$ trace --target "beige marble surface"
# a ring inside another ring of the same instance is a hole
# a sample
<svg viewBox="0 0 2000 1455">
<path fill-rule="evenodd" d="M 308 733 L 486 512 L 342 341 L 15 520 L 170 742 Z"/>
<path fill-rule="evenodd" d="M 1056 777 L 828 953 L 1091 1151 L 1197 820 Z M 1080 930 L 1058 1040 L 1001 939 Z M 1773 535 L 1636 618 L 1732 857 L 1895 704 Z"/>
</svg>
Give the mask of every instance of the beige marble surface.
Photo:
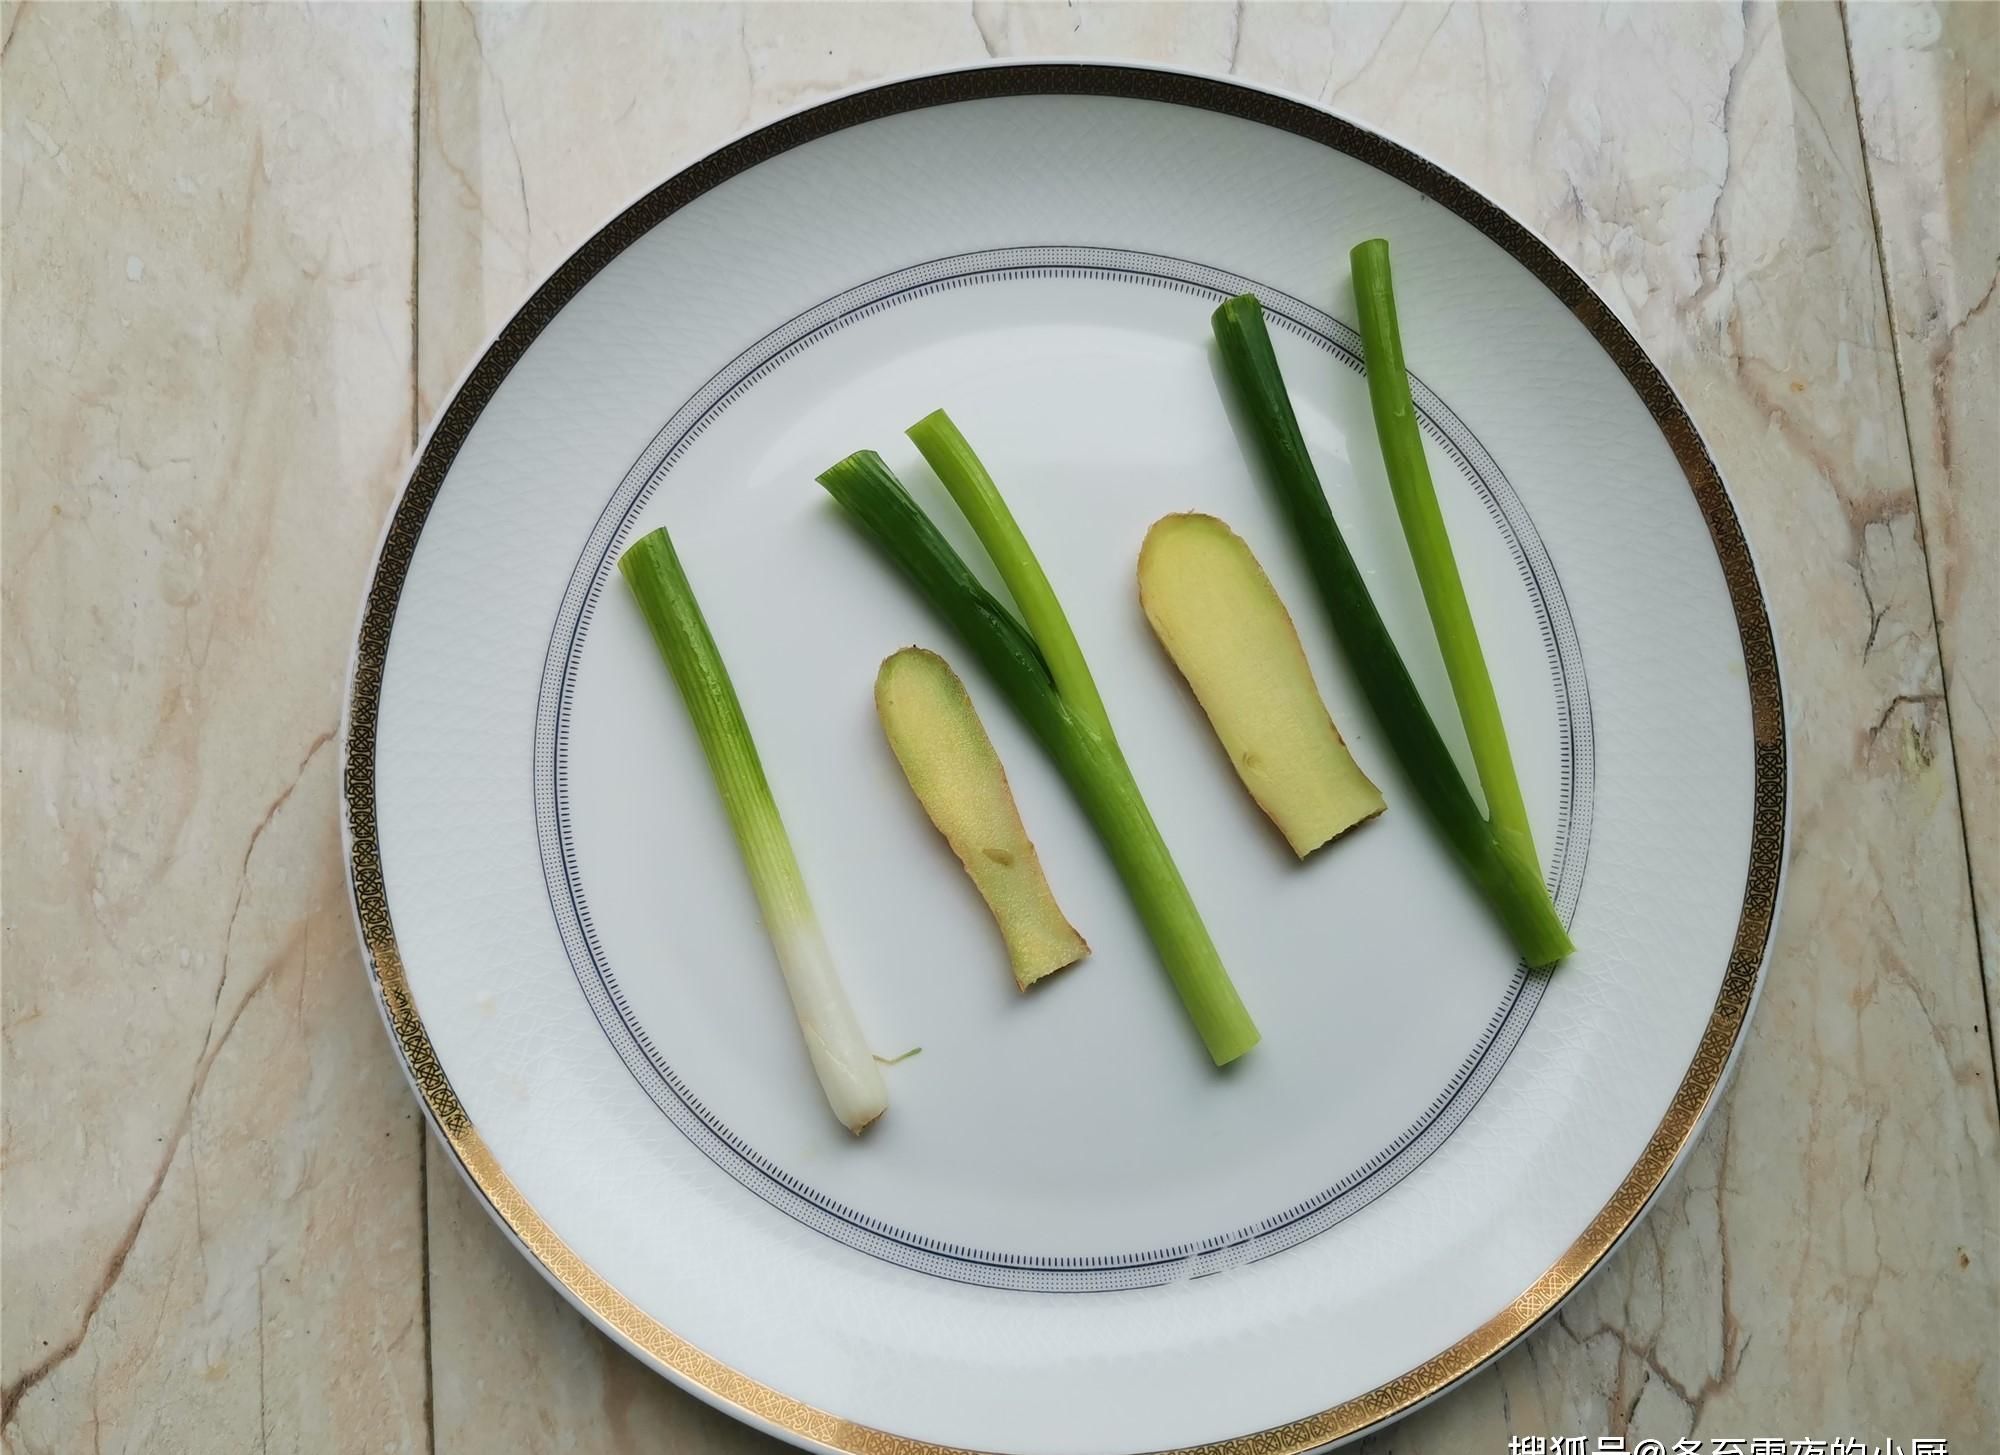
<svg viewBox="0 0 2000 1455">
<path fill-rule="evenodd" d="M 0 1354 L 8 1451 L 325 1450 L 324 1431 L 349 1431 L 353 1448 L 419 1448 L 427 1437 L 421 1128 L 366 995 L 339 863 L 334 738 L 354 603 L 411 430 L 411 131 L 414 37 L 407 13 L 357 11 L 332 24 L 303 10 L 102 9 L 11 5 L 4 22 L 4 636 L 4 1111 L 4 1318 Z"/>
<path fill-rule="evenodd" d="M 1858 5 L 1850 18 L 1855 83 L 1886 271 L 1905 416 L 1924 531 L 1969 855 L 1991 1014 L 2000 1004 L 2000 570 L 2000 463 L 2000 310 L 1993 306 L 2000 265 L 2000 6 L 1972 4 Z"/>
<path fill-rule="evenodd" d="M 1730 479 L 1764 563 L 1789 673 L 1797 797 L 1792 879 L 1769 984 L 1729 1100 L 1653 1216 L 1563 1314 L 1490 1370 L 1376 1442 L 1395 1451 L 1504 1451 L 1509 1433 L 1950 1436 L 1955 1452 L 2000 1447 L 2000 1123 L 1972 885 L 1993 973 L 2000 868 L 1995 651 L 1995 8 L 979 5 L 185 10 L 6 5 L 0 77 L 0 412 L 4 834 L 0 1439 L 9 1451 L 429 1450 L 738 1451 L 772 1447 L 649 1375 L 570 1313 L 490 1225 L 418 1127 L 365 989 L 341 896 L 330 743 L 355 597 L 402 455 L 480 341 L 537 278 L 637 189 L 743 125 L 869 77 L 994 55 L 1116 53 L 1241 74 L 1334 104 L 1424 146 L 1526 218 L 1593 279 L 1681 387 Z"/>
</svg>

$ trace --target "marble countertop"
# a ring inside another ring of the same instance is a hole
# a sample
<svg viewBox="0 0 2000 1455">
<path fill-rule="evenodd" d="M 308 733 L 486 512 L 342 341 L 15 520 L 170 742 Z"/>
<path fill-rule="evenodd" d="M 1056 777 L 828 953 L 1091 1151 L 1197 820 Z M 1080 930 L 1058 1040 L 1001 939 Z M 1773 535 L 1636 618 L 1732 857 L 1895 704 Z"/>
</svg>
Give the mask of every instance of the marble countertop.
<svg viewBox="0 0 2000 1455">
<path fill-rule="evenodd" d="M 742 126 L 871 77 L 995 56 L 1114 54 L 1238 74 L 1325 102 L 1419 145 L 1499 199 L 1587 274 L 1675 380 L 1722 464 L 1761 559 L 1788 671 L 1797 792 L 1788 897 L 1765 993 L 1729 1096 L 1644 1226 L 1558 1317 L 1481 1375 L 1373 1442 L 1380 1450 L 1505 1452 L 1511 1435 L 1948 1437 L 1959 1455 L 2000 1447 L 2000 1129 L 1990 1021 L 2000 969 L 2000 573 L 1995 268 L 2000 249 L 2000 6 L 877 5 L 104 7 L 4 4 L 0 419 L 4 426 L 4 1197 L 0 1441 L 8 1452 L 776 1450 L 633 1363 L 569 1310 L 492 1226 L 427 1139 L 368 993 L 349 918 L 338 844 L 335 734 L 358 592 L 407 452 L 484 335 L 620 201 Z"/>
</svg>

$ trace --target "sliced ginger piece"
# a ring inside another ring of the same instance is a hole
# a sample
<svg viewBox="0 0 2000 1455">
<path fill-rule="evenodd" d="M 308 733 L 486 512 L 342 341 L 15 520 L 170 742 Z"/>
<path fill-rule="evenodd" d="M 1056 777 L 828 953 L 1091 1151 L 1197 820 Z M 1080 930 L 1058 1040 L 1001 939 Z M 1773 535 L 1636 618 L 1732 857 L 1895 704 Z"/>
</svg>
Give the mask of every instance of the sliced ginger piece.
<svg viewBox="0 0 2000 1455">
<path fill-rule="evenodd" d="M 1153 630 L 1201 704 L 1246 789 L 1301 858 L 1386 807 L 1382 794 L 1356 764 L 1322 701 L 1292 619 L 1248 545 L 1221 520 L 1202 513 L 1168 515 L 1152 525 L 1142 547 L 1138 571 L 1142 606 Z"/>
<path fill-rule="evenodd" d="M 940 655 L 910 646 L 884 659 L 876 679 L 875 700 L 885 735 L 917 797 L 966 870 L 991 911 L 1003 937 L 1020 990 L 1084 957 L 1090 949 L 1059 908 L 1021 819 L 1003 767 L 960 679 Z"/>
</svg>

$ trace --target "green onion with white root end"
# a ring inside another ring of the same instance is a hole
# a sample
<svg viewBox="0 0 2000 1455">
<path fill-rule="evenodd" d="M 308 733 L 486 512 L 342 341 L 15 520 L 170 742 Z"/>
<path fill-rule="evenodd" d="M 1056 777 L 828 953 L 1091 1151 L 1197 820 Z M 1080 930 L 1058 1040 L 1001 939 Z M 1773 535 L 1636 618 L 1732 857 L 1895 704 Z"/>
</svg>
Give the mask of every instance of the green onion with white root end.
<svg viewBox="0 0 2000 1455">
<path fill-rule="evenodd" d="M 1242 1004 L 1131 773 L 1082 654 L 1053 590 L 987 472 L 949 419 L 940 410 L 908 431 L 964 513 L 1021 609 L 1025 626 L 978 581 L 876 453 L 862 450 L 821 474 L 820 482 L 914 584 L 935 612 L 957 632 L 1055 762 L 1107 848 L 1179 996 L 1215 1064 L 1227 1064 L 1258 1044 L 1259 1032 Z"/>
<path fill-rule="evenodd" d="M 658 528 L 635 542 L 620 558 L 619 567 L 640 606 L 694 724 L 755 891 L 814 1068 L 831 1109 L 844 1126 L 857 1135 L 887 1108 L 884 1080 L 837 974 L 730 678 L 666 530 Z"/>
</svg>

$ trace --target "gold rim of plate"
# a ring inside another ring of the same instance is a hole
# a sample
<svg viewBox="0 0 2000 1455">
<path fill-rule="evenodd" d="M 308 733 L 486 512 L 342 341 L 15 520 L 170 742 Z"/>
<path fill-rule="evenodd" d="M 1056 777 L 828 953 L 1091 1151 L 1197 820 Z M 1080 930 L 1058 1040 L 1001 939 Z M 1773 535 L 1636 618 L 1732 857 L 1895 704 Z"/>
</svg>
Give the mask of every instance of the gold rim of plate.
<svg viewBox="0 0 2000 1455">
<path fill-rule="evenodd" d="M 1297 1455 L 1392 1419 L 1474 1372 L 1529 1331 L 1577 1286 L 1633 1225 L 1691 1141 L 1721 1084 L 1748 1017 L 1776 913 L 1785 839 L 1787 774 L 1782 693 L 1770 621 L 1744 534 L 1723 482 L 1685 407 L 1638 342 L 1578 274 L 1535 234 L 1462 180 L 1398 144 L 1315 106 L 1220 79 L 1127 65 L 1040 63 L 974 68 L 890 83 L 820 103 L 745 135 L 679 172 L 613 219 L 547 278 L 494 340 L 433 426 L 394 510 L 367 594 L 348 696 L 343 781 L 350 887 L 375 986 L 409 1076 L 438 1131 L 494 1213 L 575 1303 L 680 1379 L 729 1409 L 800 1438 L 855 1455 L 982 1455 L 854 1423 L 789 1397 L 710 1356 L 638 1308 L 570 1249 L 519 1192 L 459 1103 L 413 1003 L 390 915 L 378 839 L 374 770 L 383 673 L 397 605 L 429 509 L 470 431 L 510 370 L 561 308 L 616 256 L 679 209 L 727 179 L 798 145 L 873 119 L 971 99 L 1066 94 L 1165 102 L 1250 120 L 1321 143 L 1406 183 L 1474 226 L 1534 275 L 1577 317 L 1635 390 L 1670 446 L 1704 517 L 1725 576 L 1745 661 L 1754 740 L 1754 790 L 1750 860 L 1736 933 L 1721 988 L 1691 1063 L 1644 1151 L 1601 1210 L 1558 1260 L 1498 1314 L 1447 1349 L 1373 1390 L 1301 1419 L 1171 1455 Z"/>
</svg>

